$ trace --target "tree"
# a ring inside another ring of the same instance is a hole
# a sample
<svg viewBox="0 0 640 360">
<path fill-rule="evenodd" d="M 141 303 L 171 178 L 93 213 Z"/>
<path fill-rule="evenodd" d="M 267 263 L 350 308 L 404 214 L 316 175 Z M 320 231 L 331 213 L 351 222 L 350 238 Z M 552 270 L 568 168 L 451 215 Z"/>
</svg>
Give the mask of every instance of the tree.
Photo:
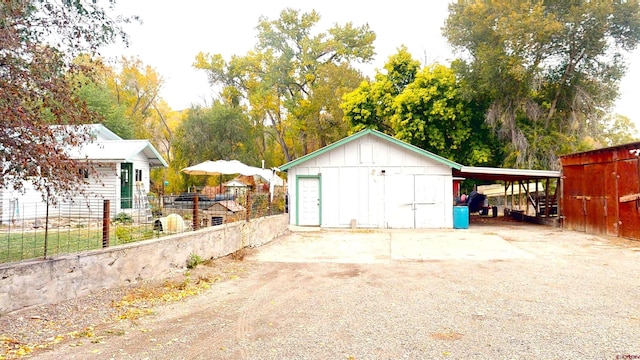
<svg viewBox="0 0 640 360">
<path fill-rule="evenodd" d="M 313 29 L 321 17 L 314 11 L 304 14 L 290 8 L 282 11 L 278 20 L 272 21 L 262 17 L 258 24 L 258 42 L 254 50 L 243 57 L 234 56 L 228 63 L 220 55 L 198 54 L 195 64 L 196 68 L 205 70 L 211 84 L 224 87 L 223 95 L 228 98 L 229 103 L 238 105 L 243 101 L 248 102 L 254 123 L 259 127 L 265 124 L 265 130 L 279 144 L 286 162 L 304 154 L 330 137 L 326 134 L 313 134 L 310 132 L 325 129 L 322 125 L 330 111 L 339 108 L 321 103 L 328 99 L 324 95 L 316 97 L 314 92 L 325 83 L 337 82 L 326 77 L 340 73 L 344 74 L 350 62 L 369 61 L 373 56 L 373 42 L 375 35 L 367 26 L 355 27 L 350 23 L 343 26 L 336 25 L 324 33 L 312 35 Z M 329 114 L 333 122 L 340 114 Z M 313 138 L 317 140 L 315 144 L 310 143 Z"/>
<path fill-rule="evenodd" d="M 92 59 L 87 55 L 83 55 L 78 57 L 74 60 L 74 64 L 81 65 L 82 72 L 78 72 L 68 75 L 68 80 L 75 88 L 75 92 L 79 98 L 85 102 L 88 109 L 94 113 L 93 120 L 94 123 L 101 123 L 116 134 L 125 139 L 133 139 L 135 135 L 135 131 L 134 124 L 126 116 L 126 108 L 124 104 L 119 103 L 113 86 L 115 77 L 112 68 L 106 65 L 99 59 Z"/>
<path fill-rule="evenodd" d="M 199 162 L 213 159 L 238 160 L 256 165 L 258 161 L 250 146 L 253 133 L 250 121 L 241 109 L 218 103 L 208 108 L 194 108 L 189 110 L 185 120 L 178 129 L 180 136 L 180 146 L 183 156 L 188 154 L 190 161 L 189 165 Z"/>
<path fill-rule="evenodd" d="M 631 134 L 637 134 L 637 129 L 635 125 L 628 117 L 617 114 L 615 114 L 603 120 L 600 134 L 595 139 L 598 143 L 599 147 L 606 147 L 619 145 L 639 141 L 638 137 Z"/>
<path fill-rule="evenodd" d="M 374 128 L 421 148 L 466 165 L 492 165 L 500 158 L 499 144 L 491 135 L 488 127 L 483 125 L 483 104 L 476 101 L 467 100 L 463 95 L 463 85 L 450 68 L 437 64 L 420 69 L 420 63 L 412 58 L 405 47 L 400 47 L 397 54 L 392 55 L 384 67 L 387 73 L 377 73 L 374 82 L 363 82 L 360 87 L 345 96 L 342 107 L 345 111 L 345 117 L 352 123 L 352 131 L 358 131 L 364 128 Z"/>
<path fill-rule="evenodd" d="M 375 76 L 375 81 L 371 82 L 366 81 L 353 91 L 345 95 L 341 107 L 345 113 L 345 118 L 350 122 L 353 133 L 368 128 L 379 130 L 393 136 L 395 133 L 390 121 L 394 113 L 393 103 L 395 99 L 414 79 L 420 67 L 419 61 L 413 59 L 406 46 L 401 46 L 396 54 L 390 56 L 384 67 L 385 73 L 378 72 Z"/>
<path fill-rule="evenodd" d="M 174 143 L 175 157 L 171 165 L 177 173 L 183 168 L 208 160 L 216 160 L 220 159 L 231 160 L 235 159 L 255 166 L 260 164 L 252 147 L 254 132 L 250 121 L 242 109 L 217 102 L 208 108 L 196 107 L 189 110 L 184 120 L 176 130 Z"/>
<path fill-rule="evenodd" d="M 61 3 L 49 0 L 37 1 L 3 1 L 0 5 L 0 117 L 4 123 L 0 130 L 0 154 L 1 168 L 0 187 L 10 187 L 22 191 L 27 181 L 44 194 L 52 192 L 61 196 L 80 191 L 83 179 L 78 170 L 90 165 L 69 159 L 68 148 L 90 141 L 90 135 L 80 127 L 51 127 L 52 124 L 79 125 L 91 119 L 92 115 L 67 81 L 67 74 L 79 70 L 72 62 L 73 57 L 82 52 L 92 52 L 101 46 L 125 36 L 116 20 L 109 17 L 107 11 L 95 2 L 65 1 Z M 112 7 L 115 1 L 111 0 L 107 3 Z"/>
<path fill-rule="evenodd" d="M 493 156 L 491 147 L 485 141 L 491 137 L 481 137 L 488 132 L 474 132 L 474 122 L 482 123 L 482 117 L 480 113 L 474 113 L 474 107 L 472 103 L 463 99 L 459 90 L 459 85 L 453 71 L 445 66 L 436 64 L 431 67 L 427 67 L 417 74 L 415 78 L 394 100 L 394 113 L 391 119 L 391 123 L 397 138 L 452 160 L 469 165 L 487 164 Z"/>
<path fill-rule="evenodd" d="M 442 31 L 451 44 L 463 54 L 464 61 L 458 69 L 478 97 L 489 98 L 490 104 L 486 114 L 487 121 L 504 138 L 509 140 L 508 151 L 512 154 L 504 165 L 538 168 L 558 168 L 557 155 L 581 146 L 584 138 L 591 135 L 618 95 L 618 83 L 624 73 L 624 52 L 634 49 L 640 39 L 640 7 L 636 1 L 566 1 L 548 0 L 544 1 L 464 0 L 449 4 L 449 16 Z"/>
<path fill-rule="evenodd" d="M 161 75 L 152 66 L 144 64 L 140 59 L 135 57 L 129 58 L 122 57 L 119 64 L 120 72 L 109 83 L 116 95 L 118 103 L 126 107 L 125 115 L 134 125 L 136 138 L 152 138 L 156 128 L 161 127 L 167 130 L 169 126 L 162 122 L 163 116 L 155 117 L 153 115 L 159 115 L 159 104 L 161 100 L 159 95 L 164 81 Z"/>
</svg>

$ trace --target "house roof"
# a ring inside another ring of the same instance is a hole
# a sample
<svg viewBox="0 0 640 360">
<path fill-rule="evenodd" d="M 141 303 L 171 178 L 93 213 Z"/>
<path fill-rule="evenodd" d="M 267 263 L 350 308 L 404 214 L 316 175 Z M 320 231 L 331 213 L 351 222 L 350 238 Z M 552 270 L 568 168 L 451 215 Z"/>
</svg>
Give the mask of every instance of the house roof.
<svg viewBox="0 0 640 360">
<path fill-rule="evenodd" d="M 454 169 L 460 169 L 462 165 L 440 156 L 392 137 L 376 130 L 370 129 L 366 129 L 331 144 L 285 164 L 279 167 L 280 170 L 285 171 L 304 162 L 330 151 L 336 148 L 365 136 L 370 135 L 374 136 L 397 145 L 403 148 L 441 163 Z"/>
<path fill-rule="evenodd" d="M 135 156 L 142 153 L 148 158 L 149 164 L 153 167 L 169 167 L 164 159 L 148 140 L 109 140 L 107 141 L 94 141 L 93 143 L 85 144 L 83 147 L 72 152 L 70 156 L 75 159 L 86 159 L 101 162 L 131 162 Z"/>
<path fill-rule="evenodd" d="M 82 125 L 51 125 L 51 128 L 60 129 L 66 129 L 66 132 L 73 130 L 84 132 L 88 132 L 94 139 L 98 141 L 109 140 L 123 140 L 122 138 L 110 130 L 103 124 L 86 124 Z"/>
<path fill-rule="evenodd" d="M 103 138 L 106 140 L 123 140 L 122 138 L 110 130 L 105 126 L 102 124 L 90 124 L 92 125 L 87 125 L 90 127 L 92 135 L 96 137 L 98 139 Z"/>
<path fill-rule="evenodd" d="M 234 179 L 224 183 L 223 185 L 227 187 L 247 187 L 247 184 L 238 179 Z"/>
</svg>

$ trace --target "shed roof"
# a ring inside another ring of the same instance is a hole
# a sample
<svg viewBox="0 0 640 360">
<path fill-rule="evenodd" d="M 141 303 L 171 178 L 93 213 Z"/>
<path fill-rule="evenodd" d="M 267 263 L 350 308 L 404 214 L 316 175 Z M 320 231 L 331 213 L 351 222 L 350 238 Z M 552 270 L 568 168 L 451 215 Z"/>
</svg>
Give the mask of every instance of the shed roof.
<svg viewBox="0 0 640 360">
<path fill-rule="evenodd" d="M 453 175 L 466 178 L 471 178 L 483 180 L 502 181 L 517 181 L 534 180 L 558 178 L 561 176 L 560 171 L 546 170 L 515 169 L 511 168 L 474 167 L 468 166 L 462 166 L 458 169 L 454 169 Z"/>
<path fill-rule="evenodd" d="M 236 213 L 237 212 L 244 211 L 245 209 L 243 206 L 232 200 L 222 200 L 224 201 L 219 201 L 215 203 L 206 210 L 212 210 L 216 207 L 220 207 L 220 206 L 225 208 L 229 211 Z"/>
<path fill-rule="evenodd" d="M 366 129 L 342 139 L 322 148 L 287 163 L 279 167 L 280 170 L 285 171 L 291 168 L 318 156 L 328 152 L 336 148 L 365 136 L 370 135 L 374 136 L 397 145 L 403 148 L 441 163 L 454 169 L 460 169 L 462 165 L 450 160 L 425 150 L 392 137 L 376 130 L 370 129 Z"/>
<path fill-rule="evenodd" d="M 588 156 L 592 156 L 598 154 L 617 151 L 628 151 L 633 154 L 637 155 L 640 154 L 640 142 L 633 142 L 624 144 L 608 147 L 591 150 L 559 156 L 561 160 L 572 158 Z"/>
</svg>

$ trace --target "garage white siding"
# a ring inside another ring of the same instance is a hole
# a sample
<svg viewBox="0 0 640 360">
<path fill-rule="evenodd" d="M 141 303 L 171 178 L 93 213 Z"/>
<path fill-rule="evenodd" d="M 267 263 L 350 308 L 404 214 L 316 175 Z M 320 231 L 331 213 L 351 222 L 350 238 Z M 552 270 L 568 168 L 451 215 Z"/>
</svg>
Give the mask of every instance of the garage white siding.
<svg viewBox="0 0 640 360">
<path fill-rule="evenodd" d="M 447 160 L 400 142 L 386 135 L 366 129 L 364 134 L 359 133 L 343 140 L 342 144 L 335 145 L 308 155 L 289 168 L 285 167 L 289 174 L 289 190 L 291 224 L 299 224 L 300 203 L 296 201 L 301 189 L 297 189 L 298 177 L 316 176 L 321 188 L 320 195 L 321 227 L 350 227 L 353 223 L 362 228 L 449 228 L 453 227 L 452 169 L 451 164 L 458 165 Z"/>
</svg>

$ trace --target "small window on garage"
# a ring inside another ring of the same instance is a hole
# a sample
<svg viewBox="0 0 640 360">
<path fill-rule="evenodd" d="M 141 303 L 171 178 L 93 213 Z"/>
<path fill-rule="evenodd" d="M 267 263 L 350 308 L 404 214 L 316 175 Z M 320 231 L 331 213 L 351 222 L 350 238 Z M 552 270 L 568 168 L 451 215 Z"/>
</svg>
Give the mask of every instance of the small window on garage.
<svg viewBox="0 0 640 360">
<path fill-rule="evenodd" d="M 360 163 L 363 164 L 375 164 L 376 160 L 376 154 L 375 152 L 376 148 L 376 144 L 374 143 L 363 143 L 359 144 L 359 153 Z"/>
</svg>

